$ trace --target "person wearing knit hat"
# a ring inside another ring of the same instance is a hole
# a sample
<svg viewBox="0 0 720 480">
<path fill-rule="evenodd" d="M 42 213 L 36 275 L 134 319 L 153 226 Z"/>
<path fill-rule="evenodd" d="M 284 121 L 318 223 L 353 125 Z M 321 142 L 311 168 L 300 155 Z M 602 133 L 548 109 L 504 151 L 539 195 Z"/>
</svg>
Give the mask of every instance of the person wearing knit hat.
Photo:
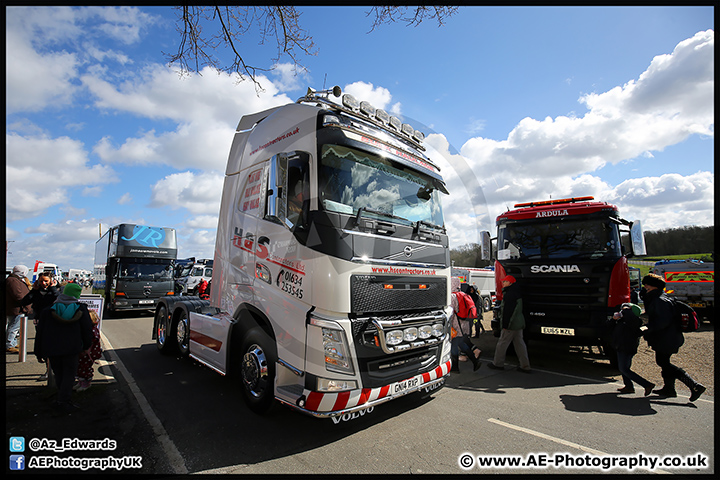
<svg viewBox="0 0 720 480">
<path fill-rule="evenodd" d="M 637 383 L 644 388 L 644 395 L 649 396 L 656 384 L 647 380 L 632 370 L 632 360 L 638 349 L 642 323 L 640 318 L 641 308 L 637 305 L 629 303 L 623 303 L 619 312 L 615 312 L 610 322 L 613 328 L 612 333 L 612 346 L 616 352 L 618 363 L 618 369 L 622 376 L 624 387 L 618 389 L 618 393 L 635 393 L 633 382 Z"/>
<path fill-rule="evenodd" d="M 82 288 L 79 284 L 75 283 L 68 283 L 63 290 L 63 294 L 79 299 L 82 293 Z"/>
<path fill-rule="evenodd" d="M 47 358 L 54 374 L 58 391 L 55 407 L 60 414 L 71 413 L 80 407 L 71 402 L 72 392 L 80 354 L 84 352 L 87 356 L 93 340 L 93 325 L 87 305 L 78 301 L 83 288 L 77 284 L 69 283 L 65 287 L 52 306 L 44 309 L 40 314 L 38 321 L 35 342 L 35 354 L 39 362 L 43 363 Z"/>
<path fill-rule="evenodd" d="M 451 306 L 453 313 L 450 319 L 451 327 L 455 332 L 455 336 L 451 338 L 451 372 L 460 373 L 458 361 L 459 362 L 461 353 L 473 363 L 473 372 L 482 366 L 479 357 L 482 351 L 469 340 L 470 329 L 470 322 L 469 318 L 460 318 L 460 301 L 466 307 L 473 304 L 471 297 L 462 291 L 460 278 L 456 277 L 451 277 Z"/>
<path fill-rule="evenodd" d="M 665 397 L 670 398 L 677 397 L 674 381 L 679 380 L 690 389 L 690 401 L 695 402 L 707 388 L 696 381 L 683 369 L 671 363 L 671 356 L 677 353 L 684 342 L 684 336 L 676 324 L 673 312 L 673 300 L 664 293 L 665 281 L 659 275 L 649 274 L 642 279 L 643 287 L 639 296 L 643 300 L 648 318 L 648 324 L 642 328 L 644 338 L 656 354 L 656 363 L 661 369 L 661 373 L 664 383 L 663 387 L 652 392 Z"/>
<path fill-rule="evenodd" d="M 644 286 L 648 285 L 661 290 L 665 289 L 666 283 L 661 276 L 654 274 L 648 274 L 642 279 L 641 284 Z"/>
</svg>

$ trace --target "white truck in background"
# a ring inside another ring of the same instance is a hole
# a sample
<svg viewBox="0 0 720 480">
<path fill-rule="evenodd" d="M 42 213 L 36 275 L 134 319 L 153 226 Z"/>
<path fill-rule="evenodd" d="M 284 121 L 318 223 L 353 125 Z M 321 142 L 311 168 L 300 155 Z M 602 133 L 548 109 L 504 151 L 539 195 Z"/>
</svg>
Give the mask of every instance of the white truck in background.
<svg viewBox="0 0 720 480">
<path fill-rule="evenodd" d="M 481 299 L 482 308 L 484 312 L 492 311 L 496 296 L 495 285 L 495 275 L 494 270 L 490 269 L 472 268 L 466 268 L 469 272 L 469 284 L 475 286 Z"/>
<path fill-rule="evenodd" d="M 439 196 L 448 193 L 438 167 L 424 154 L 423 134 L 389 114 L 347 94 L 338 103 L 329 97 L 342 95 L 339 86 L 329 91 L 309 92 L 295 102 L 241 118 L 229 153 L 217 231 L 210 301 L 186 296 L 161 298 L 156 309 L 152 336 L 161 352 L 189 356 L 223 375 L 237 373 L 248 408 L 261 413 L 277 402 L 318 418 L 332 418 L 335 423 L 364 415 L 382 403 L 413 392 L 430 393 L 443 386 L 450 369 L 450 266 L 449 247 Z"/>
<path fill-rule="evenodd" d="M 484 313 L 492 310 L 495 301 L 496 291 L 494 270 L 486 268 L 462 267 L 452 267 L 452 276 L 459 278 L 462 284 L 472 285 L 476 288 L 480 299 L 480 307 Z M 463 291 L 467 287 L 463 286 Z"/>
<path fill-rule="evenodd" d="M 184 295 L 197 295 L 197 287 L 203 279 L 210 283 L 212 279 L 213 259 L 197 259 L 191 258 L 184 262 L 176 266 L 178 271 L 175 280 L 177 293 Z"/>
<path fill-rule="evenodd" d="M 55 277 L 59 281 L 61 280 L 62 276 L 61 272 L 59 268 L 56 264 L 49 263 L 41 261 L 36 261 L 33 270 L 30 272 L 28 272 L 28 277 L 33 284 L 38 279 L 38 275 L 44 272 L 49 273 Z"/>
<path fill-rule="evenodd" d="M 705 262 L 693 260 L 664 260 L 656 262 L 650 271 L 663 277 L 666 283 L 665 291 L 668 295 L 688 304 L 696 310 L 699 316 L 706 317 L 710 322 L 714 321 L 714 262 Z"/>
</svg>

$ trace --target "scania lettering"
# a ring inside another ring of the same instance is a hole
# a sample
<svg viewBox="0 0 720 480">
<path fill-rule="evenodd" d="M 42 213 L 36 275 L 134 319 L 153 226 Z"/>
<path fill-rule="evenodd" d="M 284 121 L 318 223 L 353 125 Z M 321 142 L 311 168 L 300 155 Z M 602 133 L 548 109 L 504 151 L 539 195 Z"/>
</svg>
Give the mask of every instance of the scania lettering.
<svg viewBox="0 0 720 480">
<path fill-rule="evenodd" d="M 108 313 L 137 310 L 154 310 L 158 299 L 164 296 L 174 294 L 173 270 L 177 252 L 176 234 L 175 229 L 131 224 L 120 224 L 111 228 L 96 242 L 93 275 L 93 293 L 102 295 L 105 299 L 105 307 Z"/>
<path fill-rule="evenodd" d="M 359 417 L 383 402 L 442 384 L 450 369 L 449 320 L 450 259 L 440 199 L 447 191 L 438 167 L 426 156 L 422 133 L 385 112 L 346 94 L 336 101 L 342 92 L 336 87 L 330 91 L 309 92 L 295 102 L 241 118 L 230 150 L 219 216 L 210 298 L 207 302 L 193 297 L 164 298 L 157 307 L 152 335 L 160 351 L 184 354 L 224 375 L 238 378 L 246 404 L 255 412 L 265 412 L 276 402 L 316 417 L 343 420 Z"/>
<path fill-rule="evenodd" d="M 551 273 L 564 272 L 562 273 L 580 272 L 578 265 L 532 265 L 531 268 L 531 273 Z"/>
<path fill-rule="evenodd" d="M 525 337 L 561 340 L 579 345 L 600 345 L 611 362 L 616 364 L 616 356 L 610 345 L 610 333 L 607 329 L 607 321 L 622 303 L 631 302 L 630 277 L 627 256 L 646 254 L 640 221 L 630 222 L 619 217 L 617 207 L 604 202 L 594 201 L 593 197 L 579 197 L 521 204 L 497 217 L 497 256 L 495 264 L 495 279 L 498 301 L 502 299 L 501 279 L 507 275 L 513 275 L 522 289 L 524 306 L 527 310 Z"/>
</svg>

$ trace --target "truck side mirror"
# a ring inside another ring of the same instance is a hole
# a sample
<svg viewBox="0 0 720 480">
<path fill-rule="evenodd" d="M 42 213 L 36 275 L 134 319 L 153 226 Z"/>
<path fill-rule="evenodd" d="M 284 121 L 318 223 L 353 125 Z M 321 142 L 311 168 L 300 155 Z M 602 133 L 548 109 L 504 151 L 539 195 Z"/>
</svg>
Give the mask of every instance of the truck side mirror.
<svg viewBox="0 0 720 480">
<path fill-rule="evenodd" d="M 637 220 L 631 223 L 630 234 L 633 254 L 637 256 L 642 256 L 647 255 L 645 241 L 640 220 Z"/>
<path fill-rule="evenodd" d="M 271 158 L 268 171 L 266 207 L 265 219 L 276 221 L 284 225 L 286 218 L 287 194 L 287 156 L 283 154 L 278 154 Z"/>
<path fill-rule="evenodd" d="M 491 239 L 489 231 L 480 231 L 481 241 L 481 260 L 491 260 Z"/>
</svg>

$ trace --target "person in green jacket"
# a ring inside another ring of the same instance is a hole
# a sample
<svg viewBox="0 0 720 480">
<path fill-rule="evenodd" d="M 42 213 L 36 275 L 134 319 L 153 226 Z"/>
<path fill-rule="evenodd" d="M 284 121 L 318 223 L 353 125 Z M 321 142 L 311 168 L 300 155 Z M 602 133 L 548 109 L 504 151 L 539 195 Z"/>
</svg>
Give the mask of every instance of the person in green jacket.
<svg viewBox="0 0 720 480">
<path fill-rule="evenodd" d="M 496 348 L 493 362 L 489 364 L 490 369 L 504 370 L 505 359 L 508 346 L 512 343 L 520 363 L 518 370 L 525 373 L 530 373 L 531 371 L 527 348 L 523 338 L 523 330 L 525 327 L 525 319 L 523 313 L 523 308 L 521 295 L 519 287 L 516 283 L 516 279 L 512 276 L 508 275 L 502 279 L 502 297 L 499 313 L 502 325 L 502 330 Z"/>
</svg>

